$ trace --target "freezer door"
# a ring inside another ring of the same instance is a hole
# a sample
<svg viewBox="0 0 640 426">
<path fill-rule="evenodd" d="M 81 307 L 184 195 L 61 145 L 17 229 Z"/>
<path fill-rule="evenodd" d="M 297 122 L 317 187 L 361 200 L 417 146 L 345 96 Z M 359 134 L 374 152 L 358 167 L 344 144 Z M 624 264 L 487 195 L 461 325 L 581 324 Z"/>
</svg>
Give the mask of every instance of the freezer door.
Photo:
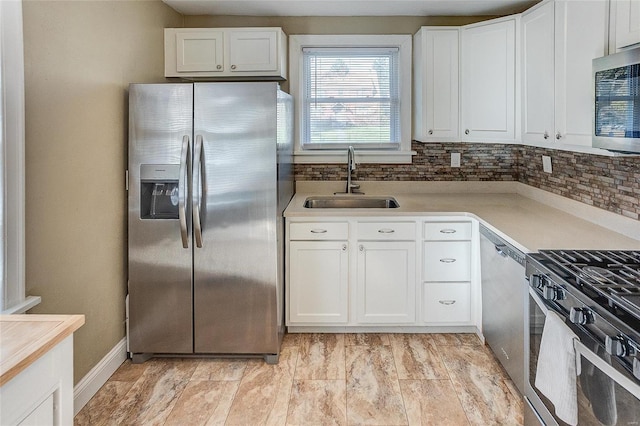
<svg viewBox="0 0 640 426">
<path fill-rule="evenodd" d="M 277 323 L 278 302 L 277 297 L 277 202 L 276 109 L 277 83 L 200 83 L 194 85 L 194 129 L 195 145 L 193 183 L 194 239 L 196 246 L 194 250 L 194 345 L 196 353 L 265 354 L 276 354 L 279 346 Z"/>
<path fill-rule="evenodd" d="M 192 250 L 189 193 L 190 170 L 189 163 L 191 157 L 193 84 L 142 84 L 129 86 L 129 191 L 128 195 L 129 277 L 129 324 L 130 352 L 135 353 L 193 353 L 192 312 Z"/>
</svg>

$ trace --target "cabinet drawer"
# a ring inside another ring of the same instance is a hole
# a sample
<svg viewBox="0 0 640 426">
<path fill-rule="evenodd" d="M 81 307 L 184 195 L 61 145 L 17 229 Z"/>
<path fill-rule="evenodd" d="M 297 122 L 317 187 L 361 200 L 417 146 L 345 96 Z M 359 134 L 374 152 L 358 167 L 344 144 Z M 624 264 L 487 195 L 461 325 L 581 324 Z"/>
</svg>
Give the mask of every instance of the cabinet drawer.
<svg viewBox="0 0 640 426">
<path fill-rule="evenodd" d="M 427 240 L 435 241 L 466 240 L 471 240 L 472 229 L 471 222 L 428 222 L 424 224 L 424 238 Z"/>
<path fill-rule="evenodd" d="M 309 222 L 307 223 L 289 223 L 289 236 L 290 240 L 344 240 L 348 239 L 348 222 Z"/>
<path fill-rule="evenodd" d="M 358 222 L 358 240 L 416 240 L 416 226 L 414 222 Z"/>
<path fill-rule="evenodd" d="M 423 265 L 423 277 L 424 281 L 470 281 L 470 265 L 471 243 L 467 241 L 462 241 L 458 242 L 424 242 Z"/>
<path fill-rule="evenodd" d="M 471 320 L 470 303 L 470 282 L 465 282 L 461 283 L 423 283 L 423 321 L 429 323 L 466 323 Z"/>
</svg>

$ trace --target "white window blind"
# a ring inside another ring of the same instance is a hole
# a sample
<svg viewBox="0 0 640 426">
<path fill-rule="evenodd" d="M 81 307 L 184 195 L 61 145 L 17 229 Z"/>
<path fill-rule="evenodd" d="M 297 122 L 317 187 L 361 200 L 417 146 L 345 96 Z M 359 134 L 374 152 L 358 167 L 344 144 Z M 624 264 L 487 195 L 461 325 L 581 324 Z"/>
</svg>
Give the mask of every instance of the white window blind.
<svg viewBox="0 0 640 426">
<path fill-rule="evenodd" d="M 382 48 L 360 47 L 334 47 L 326 48 L 315 47 L 303 49 L 303 91 L 302 144 L 305 149 L 336 149 L 352 145 L 359 148 L 386 149 L 400 149 L 400 102 L 398 57 L 399 49 L 394 47 Z"/>
</svg>

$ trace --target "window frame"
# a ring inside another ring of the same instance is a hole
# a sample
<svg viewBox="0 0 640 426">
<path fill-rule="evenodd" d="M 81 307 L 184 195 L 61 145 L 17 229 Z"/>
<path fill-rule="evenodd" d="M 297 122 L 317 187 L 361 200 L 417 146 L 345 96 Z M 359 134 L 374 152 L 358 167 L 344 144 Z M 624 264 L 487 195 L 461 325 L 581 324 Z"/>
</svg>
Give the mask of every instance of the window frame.
<svg viewBox="0 0 640 426">
<path fill-rule="evenodd" d="M 305 149 L 302 144 L 304 128 L 302 121 L 304 114 L 304 105 L 303 98 L 305 81 L 303 77 L 303 48 L 311 48 L 361 47 L 366 48 L 397 48 L 398 52 L 400 115 L 400 141 L 398 149 L 389 148 L 379 149 L 353 146 L 356 150 L 358 161 L 368 163 L 403 164 L 410 164 L 415 151 L 411 151 L 411 121 L 412 93 L 411 89 L 412 57 L 412 35 L 290 35 L 289 40 L 289 50 L 290 72 L 289 86 L 290 92 L 296 101 L 294 110 L 295 122 L 294 163 L 324 163 L 329 164 L 346 162 L 346 149 Z"/>
<path fill-rule="evenodd" d="M 2 262 L 0 289 L 0 313 L 5 314 L 23 313 L 39 303 L 41 299 L 37 296 L 25 297 L 25 155 L 24 151 L 25 141 L 25 105 L 22 1 L 0 1 L 0 86 L 0 100 L 3 109 L 0 118 L 1 137 L 0 146 L 4 151 L 0 159 L 0 171 L 3 175 L 4 180 L 0 186 L 2 200 L 0 216 L 2 223 L 2 231 L 1 252 Z"/>
</svg>

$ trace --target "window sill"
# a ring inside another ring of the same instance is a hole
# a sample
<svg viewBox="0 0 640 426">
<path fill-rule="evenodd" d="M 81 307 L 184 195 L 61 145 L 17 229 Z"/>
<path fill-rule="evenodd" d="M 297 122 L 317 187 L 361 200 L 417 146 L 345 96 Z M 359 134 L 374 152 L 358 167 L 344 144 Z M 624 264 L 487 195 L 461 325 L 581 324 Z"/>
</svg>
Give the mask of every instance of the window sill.
<svg viewBox="0 0 640 426">
<path fill-rule="evenodd" d="M 22 314 L 39 304 L 41 301 L 41 296 L 27 296 L 23 301 L 19 303 L 8 308 L 0 313 L 0 314 L 4 315 L 15 314 Z"/>
<path fill-rule="evenodd" d="M 416 151 L 386 151 L 382 150 L 372 151 L 356 150 L 356 158 L 357 163 L 375 164 L 412 164 L 412 156 L 417 154 Z M 347 159 L 347 154 L 346 150 L 298 151 L 293 153 L 294 158 L 293 161 L 296 164 L 345 164 Z"/>
</svg>

